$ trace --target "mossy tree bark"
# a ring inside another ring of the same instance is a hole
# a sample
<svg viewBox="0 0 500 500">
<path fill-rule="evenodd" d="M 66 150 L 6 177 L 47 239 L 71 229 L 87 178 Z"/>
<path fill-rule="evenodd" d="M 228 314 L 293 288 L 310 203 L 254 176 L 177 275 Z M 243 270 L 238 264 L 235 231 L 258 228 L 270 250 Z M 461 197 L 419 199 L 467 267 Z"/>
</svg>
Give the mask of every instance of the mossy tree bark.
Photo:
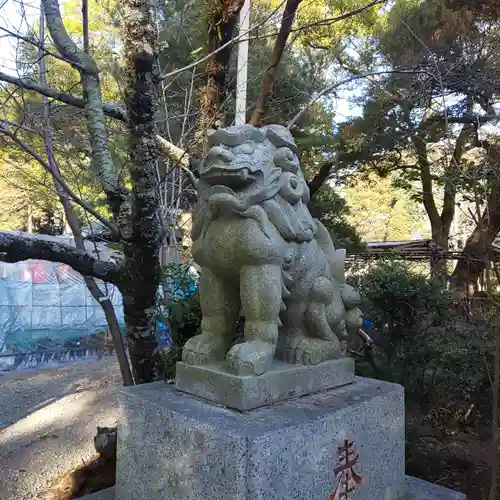
<svg viewBox="0 0 500 500">
<path fill-rule="evenodd" d="M 200 113 L 198 121 L 196 139 L 192 153 L 196 156 L 201 157 L 206 149 L 207 137 L 207 129 L 212 128 L 217 128 L 225 125 L 225 102 L 227 98 L 227 79 L 232 48 L 231 43 L 221 50 L 220 49 L 233 39 L 239 12 L 243 6 L 245 0 L 208 0 L 206 11 L 208 30 L 208 53 L 214 53 L 207 63 L 205 69 L 207 79 L 206 83 L 199 93 Z"/>
<path fill-rule="evenodd" d="M 157 186 L 156 163 L 158 159 L 156 145 L 157 128 L 155 120 L 156 104 L 154 78 L 157 49 L 156 21 L 153 17 L 153 3 L 149 0 L 124 0 L 122 4 L 123 12 L 123 34 L 126 80 L 125 97 L 128 115 L 130 165 L 129 169 L 133 187 L 130 211 L 131 239 L 124 244 L 125 266 L 125 273 L 122 291 L 129 349 L 136 382 L 149 382 L 157 377 L 158 364 L 155 353 L 157 345 L 154 333 L 155 323 L 154 319 L 161 276 L 161 270 L 159 262 L 159 252 L 161 244 L 161 227 L 158 213 L 159 201 Z"/>
</svg>

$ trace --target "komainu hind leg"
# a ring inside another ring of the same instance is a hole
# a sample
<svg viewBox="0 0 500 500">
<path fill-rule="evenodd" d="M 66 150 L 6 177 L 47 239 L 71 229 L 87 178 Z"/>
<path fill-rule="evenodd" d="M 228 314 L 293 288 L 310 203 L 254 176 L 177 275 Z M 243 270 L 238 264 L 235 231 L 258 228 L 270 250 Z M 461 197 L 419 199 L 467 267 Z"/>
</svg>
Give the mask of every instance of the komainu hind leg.
<svg viewBox="0 0 500 500">
<path fill-rule="evenodd" d="M 280 359 L 294 364 L 313 365 L 329 360 L 343 357 L 344 350 L 341 342 L 337 339 L 334 341 L 328 341 L 300 336 L 290 336 L 284 341 L 280 351 Z"/>
<path fill-rule="evenodd" d="M 311 286 L 306 310 L 304 314 L 304 332 L 288 332 L 280 341 L 279 357 L 288 362 L 309 365 L 317 364 L 327 360 L 342 357 L 344 353 L 344 346 L 338 337 L 343 337 L 345 325 L 342 319 L 345 310 L 342 301 L 338 285 L 325 277 L 317 277 Z"/>
</svg>

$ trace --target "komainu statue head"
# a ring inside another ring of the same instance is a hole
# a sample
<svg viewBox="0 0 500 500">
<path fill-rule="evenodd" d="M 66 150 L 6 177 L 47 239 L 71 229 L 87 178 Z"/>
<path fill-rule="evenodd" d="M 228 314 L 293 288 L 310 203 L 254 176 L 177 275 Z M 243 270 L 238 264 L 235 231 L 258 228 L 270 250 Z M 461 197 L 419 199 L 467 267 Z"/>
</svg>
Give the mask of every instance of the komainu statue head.
<svg viewBox="0 0 500 500">
<path fill-rule="evenodd" d="M 291 134 L 287 128 L 279 125 L 269 125 L 259 129 L 250 125 L 242 125 L 209 132 L 209 144 L 210 148 L 199 169 L 200 180 L 198 186 L 199 201 L 197 214 L 201 215 L 195 223 L 193 230 L 193 239 L 197 238 L 205 225 L 217 211 L 230 211 L 242 217 L 263 217 L 262 209 L 287 241 L 308 241 L 314 237 L 316 226 L 306 206 L 309 201 L 309 190 L 300 167 L 297 149 Z"/>
</svg>

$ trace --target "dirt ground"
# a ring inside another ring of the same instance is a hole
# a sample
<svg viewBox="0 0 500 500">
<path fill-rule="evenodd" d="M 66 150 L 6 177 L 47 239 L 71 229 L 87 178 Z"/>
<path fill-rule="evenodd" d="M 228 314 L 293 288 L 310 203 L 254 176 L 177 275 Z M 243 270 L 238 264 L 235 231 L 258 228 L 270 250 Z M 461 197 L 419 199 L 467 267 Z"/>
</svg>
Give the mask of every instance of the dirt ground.
<svg viewBox="0 0 500 500">
<path fill-rule="evenodd" d="M 0 374 L 0 471 L 0 500 L 28 500 L 40 498 L 39 494 L 59 475 L 91 459 L 95 454 L 93 440 L 97 426 L 116 426 L 118 417 L 117 389 L 122 385 L 118 365 L 113 357 L 100 360 L 34 372 Z"/>
<path fill-rule="evenodd" d="M 406 456 L 406 468 L 407 474 L 425 479 L 432 482 L 466 494 L 468 500 L 488 500 L 491 481 L 491 472 L 490 465 L 491 449 L 490 432 L 489 428 L 452 432 L 443 432 L 421 424 L 420 420 L 413 418 L 410 421 L 407 417 L 407 426 L 413 429 L 418 428 L 418 433 L 410 432 L 407 437 Z M 500 490 L 496 499 L 500 500 Z"/>
</svg>

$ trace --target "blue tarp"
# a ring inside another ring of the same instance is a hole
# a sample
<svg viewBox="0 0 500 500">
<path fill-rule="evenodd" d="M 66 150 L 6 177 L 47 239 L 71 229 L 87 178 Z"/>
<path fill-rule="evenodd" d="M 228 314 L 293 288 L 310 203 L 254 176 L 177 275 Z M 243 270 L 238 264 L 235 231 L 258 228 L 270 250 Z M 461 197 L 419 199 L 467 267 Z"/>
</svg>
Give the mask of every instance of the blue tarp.
<svg viewBox="0 0 500 500">
<path fill-rule="evenodd" d="M 105 330 L 106 320 L 100 304 L 92 297 L 85 284 L 82 276 L 74 271 L 67 265 L 36 260 L 30 260 L 13 264 L 0 263 L 0 367 L 12 364 L 11 354 L 67 350 L 76 348 L 81 351 L 88 346 L 96 346 L 96 334 Z M 116 287 L 98 281 L 98 286 L 110 299 L 114 306 L 119 322 L 123 324 L 123 308 L 121 295 Z"/>
<path fill-rule="evenodd" d="M 100 305 L 90 294 L 81 275 L 74 271 L 67 265 L 35 260 L 29 260 L 14 264 L 0 263 L 0 371 L 33 366 L 43 363 L 57 363 L 93 356 L 104 348 L 104 332 L 107 326 L 104 314 Z M 183 279 L 175 279 L 163 290 L 177 301 L 196 292 L 198 285 L 198 277 L 196 273 L 191 272 Z M 99 287 L 112 301 L 120 326 L 124 326 L 122 297 L 116 287 L 98 281 Z M 168 327 L 164 322 L 158 321 L 157 326 L 158 341 L 161 346 L 168 346 L 170 342 Z"/>
</svg>

